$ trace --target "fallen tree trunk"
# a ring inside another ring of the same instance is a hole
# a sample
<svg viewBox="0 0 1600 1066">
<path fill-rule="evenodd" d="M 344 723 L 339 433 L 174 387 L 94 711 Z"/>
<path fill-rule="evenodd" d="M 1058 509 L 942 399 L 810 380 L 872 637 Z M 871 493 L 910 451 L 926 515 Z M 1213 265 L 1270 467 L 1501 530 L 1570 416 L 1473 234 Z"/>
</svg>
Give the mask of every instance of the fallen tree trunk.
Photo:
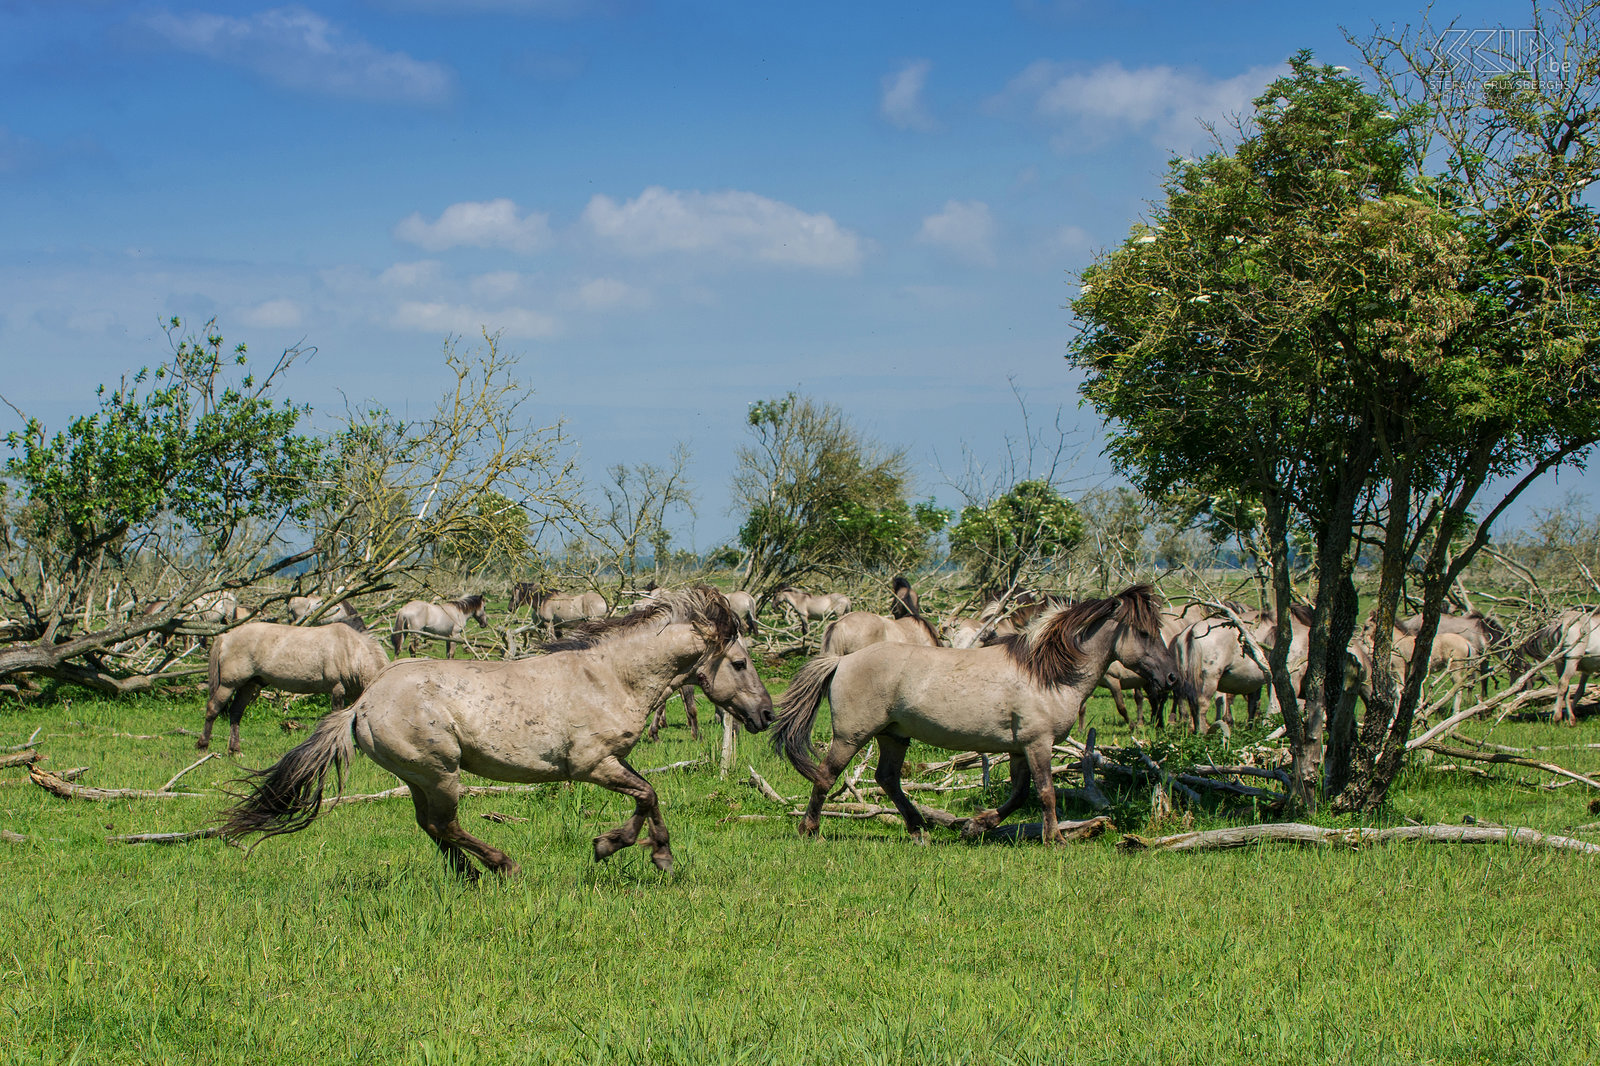
<svg viewBox="0 0 1600 1066">
<path fill-rule="evenodd" d="M 1194 851 L 1226 849 L 1262 843 L 1278 843 L 1355 848 L 1370 844 L 1407 840 L 1446 843 L 1513 843 L 1575 851 L 1587 854 L 1600 854 L 1600 845 L 1517 827 L 1432 825 L 1395 827 L 1382 829 L 1372 827 L 1328 828 L 1299 823 L 1269 823 L 1179 834 L 1147 839 L 1130 833 L 1117 843 L 1123 850 Z"/>
<path fill-rule="evenodd" d="M 77 785 L 34 764 L 29 771 L 31 781 L 50 792 L 65 799 L 81 799 L 95 802 L 122 799 L 202 798 L 203 794 L 130 789 L 101 789 Z"/>
<path fill-rule="evenodd" d="M 36 750 L 30 749 L 0 756 L 0 768 L 7 768 L 31 765 L 42 760 L 43 756 Z"/>
<path fill-rule="evenodd" d="M 107 837 L 107 843 L 146 844 L 173 844 L 220 837 L 222 829 L 216 826 L 188 832 L 139 834 Z"/>
<path fill-rule="evenodd" d="M 1426 750 L 1456 758 L 1479 762 L 1518 765 L 1558 775 L 1600 790 L 1600 781 L 1577 772 L 1553 764 L 1500 752 L 1486 753 L 1451 747 L 1436 742 L 1425 745 Z"/>
</svg>

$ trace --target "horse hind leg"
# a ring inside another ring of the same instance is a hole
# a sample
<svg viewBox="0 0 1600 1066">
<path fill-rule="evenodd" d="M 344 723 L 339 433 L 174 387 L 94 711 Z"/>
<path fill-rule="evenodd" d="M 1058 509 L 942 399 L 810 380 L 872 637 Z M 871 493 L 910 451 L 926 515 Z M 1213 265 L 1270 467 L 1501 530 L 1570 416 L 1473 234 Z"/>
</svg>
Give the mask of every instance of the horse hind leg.
<svg viewBox="0 0 1600 1066">
<path fill-rule="evenodd" d="M 434 840 L 456 874 L 470 881 L 476 881 L 479 875 L 471 860 L 473 856 L 486 867 L 502 876 L 516 876 L 521 868 L 502 851 L 465 831 L 458 821 L 458 796 L 455 789 L 437 786 L 430 787 L 408 782 L 416 809 L 419 826 Z"/>
<path fill-rule="evenodd" d="M 815 836 L 820 826 L 822 808 L 833 785 L 865 743 L 865 738 L 853 740 L 835 735 L 827 755 L 818 769 L 818 776 L 813 782 L 813 791 L 799 826 L 801 836 Z"/>
<path fill-rule="evenodd" d="M 244 712 L 259 694 L 262 686 L 259 680 L 251 679 L 238 689 L 229 704 L 228 710 L 230 726 L 230 735 L 228 749 L 230 754 L 238 754 L 242 749 L 240 738 L 240 725 Z"/>
<path fill-rule="evenodd" d="M 695 697 L 694 684 L 685 684 L 681 690 L 680 695 L 684 705 L 692 739 L 700 740 L 700 732 Z"/>
<path fill-rule="evenodd" d="M 670 871 L 673 864 L 668 832 L 661 814 L 656 792 L 646 779 L 620 757 L 611 754 L 587 772 L 576 776 L 580 779 L 631 797 L 635 800 L 635 811 L 627 822 L 594 838 L 593 849 L 595 861 L 602 861 L 616 852 L 637 842 L 642 827 L 648 819 L 651 829 L 648 840 L 652 850 L 652 861 L 663 872 Z"/>
<path fill-rule="evenodd" d="M 962 828 L 962 836 L 975 837 L 996 827 L 1019 808 L 1026 800 L 1031 790 L 1032 774 L 1027 757 L 1020 753 L 1013 753 L 1010 757 L 1010 774 L 1012 791 L 1006 802 L 997 809 L 985 810 L 969 818 Z"/>
<path fill-rule="evenodd" d="M 879 744 L 879 757 L 874 776 L 877 783 L 889 797 L 904 820 L 907 830 L 918 843 L 926 843 L 925 820 L 916 806 L 906 795 L 901 784 L 902 768 L 910 743 L 909 738 L 888 734 L 880 734 L 878 738 Z"/>
</svg>

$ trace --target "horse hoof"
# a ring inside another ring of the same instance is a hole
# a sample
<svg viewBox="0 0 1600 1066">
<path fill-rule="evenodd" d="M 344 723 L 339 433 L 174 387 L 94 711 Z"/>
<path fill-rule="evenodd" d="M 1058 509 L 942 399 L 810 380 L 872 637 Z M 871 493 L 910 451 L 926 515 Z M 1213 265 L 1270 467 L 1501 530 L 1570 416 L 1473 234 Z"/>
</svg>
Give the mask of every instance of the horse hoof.
<svg viewBox="0 0 1600 1066">
<path fill-rule="evenodd" d="M 606 835 L 602 835 L 593 839 L 593 852 L 595 862 L 601 862 L 608 858 L 618 850 L 617 844 Z"/>
<path fill-rule="evenodd" d="M 197 751 L 207 751 L 209 748 L 209 741 L 201 740 L 196 742 L 195 747 Z"/>
<path fill-rule="evenodd" d="M 674 858 L 669 850 L 663 849 L 652 854 L 652 860 L 657 869 L 664 873 L 670 873 L 674 864 Z"/>
<path fill-rule="evenodd" d="M 961 831 L 962 837 L 970 839 L 980 836 L 997 825 L 998 821 L 998 810 L 989 809 L 981 812 L 969 818 L 963 826 Z"/>
</svg>

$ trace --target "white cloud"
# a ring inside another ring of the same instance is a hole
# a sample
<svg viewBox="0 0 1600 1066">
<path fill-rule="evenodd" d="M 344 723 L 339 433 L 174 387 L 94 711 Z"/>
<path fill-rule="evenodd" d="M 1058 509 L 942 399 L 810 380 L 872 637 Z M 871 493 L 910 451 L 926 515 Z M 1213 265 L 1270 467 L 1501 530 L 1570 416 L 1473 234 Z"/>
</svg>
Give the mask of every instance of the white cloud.
<svg viewBox="0 0 1600 1066">
<path fill-rule="evenodd" d="M 591 279 L 579 286 L 572 295 L 572 300 L 577 306 L 590 311 L 621 309 L 637 309 L 649 306 L 651 299 L 648 291 L 614 278 L 603 277 Z"/>
<path fill-rule="evenodd" d="M 406 263 L 396 263 L 384 271 L 378 278 L 379 284 L 387 288 L 396 289 L 405 289 L 437 286 L 442 276 L 442 264 L 436 260 L 422 260 Z"/>
<path fill-rule="evenodd" d="M 525 279 L 521 273 L 514 271 L 498 271 L 473 276 L 468 283 L 470 290 L 476 295 L 483 298 L 503 300 L 510 298 L 523 288 Z"/>
<path fill-rule="evenodd" d="M 240 17 L 202 12 L 180 14 L 159 10 L 143 16 L 140 23 L 172 48 L 247 69 L 292 90 L 372 101 L 432 104 L 448 100 L 454 89 L 454 73 L 443 64 L 415 59 L 403 52 L 387 51 L 339 27 L 301 6 L 287 6 Z"/>
<path fill-rule="evenodd" d="M 883 77 L 879 112 L 887 121 L 898 128 L 928 132 L 937 127 L 926 107 L 921 95 L 931 68 L 931 61 L 923 59 L 908 62 L 897 72 Z"/>
<path fill-rule="evenodd" d="M 405 301 L 396 308 L 392 321 L 395 327 L 426 332 L 474 335 L 485 329 L 492 333 L 502 331 L 510 338 L 543 338 L 555 335 L 559 330 L 559 322 L 548 314 L 523 308 L 484 309 L 463 304 L 439 302 Z"/>
<path fill-rule="evenodd" d="M 1252 98 L 1285 69 L 1282 65 L 1253 67 L 1231 78 L 1219 79 L 1205 74 L 1162 65 L 1130 69 L 1113 60 L 1086 72 L 1067 72 L 1058 65 L 1041 61 L 1031 65 L 1013 80 L 997 102 L 1019 98 L 1028 102 L 1038 117 L 1069 127 L 1056 139 L 1059 146 L 1068 148 L 1083 136 L 1104 136 L 1112 132 L 1131 133 L 1146 137 L 1164 150 L 1179 151 L 1202 149 L 1212 142 L 1202 123 L 1221 123 L 1231 115 L 1248 112 Z"/>
<path fill-rule="evenodd" d="M 395 227 L 394 237 L 435 252 L 462 245 L 485 248 L 500 247 L 523 253 L 533 252 L 550 245 L 552 238 L 548 214 L 531 212 L 519 218 L 517 205 L 507 197 L 490 201 L 456 203 L 446 208 L 436 222 L 428 223 L 419 212 L 406 217 Z"/>
<path fill-rule="evenodd" d="M 825 214 L 808 214 L 791 205 L 745 191 L 704 192 L 668 190 L 657 185 L 644 190 L 637 198 L 620 204 L 603 194 L 593 197 L 581 217 L 593 233 L 630 255 L 645 256 L 673 252 L 696 253 L 829 270 L 854 271 L 864 254 L 863 240 Z"/>
<path fill-rule="evenodd" d="M 245 325 L 257 328 L 292 328 L 301 324 L 303 315 L 300 308 L 294 301 L 287 299 L 275 299 L 266 301 L 246 310 L 240 318 Z"/>
<path fill-rule="evenodd" d="M 996 261 L 994 247 L 995 225 L 987 203 L 979 201 L 951 201 L 947 202 L 939 213 L 924 218 L 917 237 L 918 241 L 942 247 L 961 258 L 983 266 L 994 266 Z"/>
</svg>

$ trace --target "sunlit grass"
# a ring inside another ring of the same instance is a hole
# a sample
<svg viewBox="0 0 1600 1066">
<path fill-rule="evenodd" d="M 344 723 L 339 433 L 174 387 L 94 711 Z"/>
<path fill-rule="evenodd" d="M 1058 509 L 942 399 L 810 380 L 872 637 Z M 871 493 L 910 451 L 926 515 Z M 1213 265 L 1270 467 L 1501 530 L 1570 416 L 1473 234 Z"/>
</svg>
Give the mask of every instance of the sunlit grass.
<svg viewBox="0 0 1600 1066">
<path fill-rule="evenodd" d="M 562 785 L 465 801 L 464 820 L 523 864 L 522 878 L 467 887 L 447 875 L 404 801 L 351 805 L 249 853 L 211 841 L 168 847 L 109 845 L 108 834 L 193 829 L 214 818 L 225 798 L 92 804 L 47 796 L 15 770 L 0 771 L 0 826 L 30 838 L 0 849 L 0 1062 L 160 1062 L 1029 1063 L 1590 1062 L 1600 1051 L 1594 860 L 1515 847 L 1393 846 L 1350 853 L 1264 848 L 1203 855 L 1122 854 L 1109 839 L 1067 847 L 964 843 L 944 831 L 919 848 L 897 826 L 826 821 L 821 842 L 797 839 L 792 821 L 736 779 L 717 776 L 715 722 L 693 743 L 677 714 L 660 744 L 635 750 L 639 768 L 705 757 L 692 772 L 655 773 L 679 866 L 663 877 L 638 847 L 595 866 L 589 838 L 625 818 L 629 801 L 590 787 Z M 0 747 L 43 725 L 50 768 L 88 765 L 88 785 L 155 788 L 195 758 L 192 737 L 126 738 L 199 726 L 199 699 L 107 702 L 77 696 L 70 705 L 0 709 Z M 1582 785 L 1546 791 L 1543 773 L 1492 766 L 1490 780 L 1418 765 L 1401 780 L 1385 819 L 1459 822 L 1463 816 L 1558 831 L 1592 820 Z M 245 717 L 242 759 L 208 761 L 180 785 L 209 792 L 307 736 L 280 728 L 285 716 L 309 723 L 317 706 L 261 702 Z M 1600 743 L 1600 726 L 1574 730 L 1511 722 L 1491 731 L 1499 743 Z M 803 782 L 756 737 L 741 736 L 741 756 L 790 796 Z M 394 782 L 358 758 L 348 791 L 375 792 Z M 1124 735 L 1107 701 L 1096 699 L 1091 715 L 1105 745 Z M 1572 768 L 1600 770 L 1600 752 L 1578 748 L 1543 755 Z M 1119 818 L 1148 807 L 1148 794 L 1119 797 Z M 529 820 L 502 825 L 482 820 L 486 810 Z M 722 821 L 735 814 L 772 815 L 768 821 Z"/>
</svg>

